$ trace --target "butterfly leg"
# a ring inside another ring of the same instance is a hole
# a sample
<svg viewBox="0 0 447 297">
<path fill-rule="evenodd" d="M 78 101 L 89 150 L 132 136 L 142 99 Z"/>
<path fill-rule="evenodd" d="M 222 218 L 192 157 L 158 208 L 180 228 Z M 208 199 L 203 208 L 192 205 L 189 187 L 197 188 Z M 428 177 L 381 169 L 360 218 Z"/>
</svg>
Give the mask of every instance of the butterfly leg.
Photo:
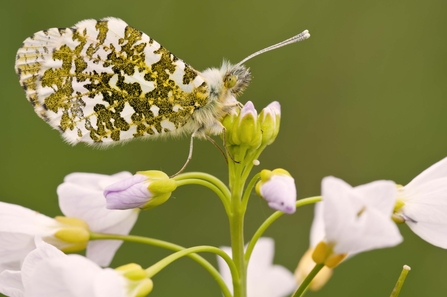
<svg viewBox="0 0 447 297">
<path fill-rule="evenodd" d="M 240 161 L 236 161 L 229 151 L 228 152 L 227 145 L 227 138 L 226 129 L 222 124 L 222 126 L 223 132 L 222 130 L 223 136 L 223 145 L 225 149 L 226 152 L 232 161 L 236 163 L 240 163 Z M 228 164 L 228 161 L 226 157 L 227 162 Z"/>
<path fill-rule="evenodd" d="M 178 175 L 183 172 L 192 158 L 193 150 L 193 145 L 195 133 L 194 132 L 191 136 L 190 143 L 189 153 L 186 161 L 182 167 L 178 172 L 173 175 L 170 176 L 170 178 L 172 178 Z"/>
<path fill-rule="evenodd" d="M 210 136 L 206 135 L 206 139 L 210 142 L 221 152 L 224 157 L 226 161 L 227 164 L 228 162 L 228 161 L 225 151 L 213 140 Z"/>
</svg>

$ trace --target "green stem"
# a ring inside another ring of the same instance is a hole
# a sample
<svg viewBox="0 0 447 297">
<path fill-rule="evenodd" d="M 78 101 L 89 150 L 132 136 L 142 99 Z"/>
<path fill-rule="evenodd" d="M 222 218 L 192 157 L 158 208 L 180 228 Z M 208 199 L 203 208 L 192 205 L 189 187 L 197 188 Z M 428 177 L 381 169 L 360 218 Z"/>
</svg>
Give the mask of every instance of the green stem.
<svg viewBox="0 0 447 297">
<path fill-rule="evenodd" d="M 193 184 L 205 186 L 213 191 L 218 195 L 222 202 L 224 206 L 225 210 L 227 214 L 228 215 L 230 211 L 230 204 L 229 206 L 230 201 L 230 197 L 221 191 L 221 189 L 214 184 L 208 181 L 201 179 L 193 179 L 195 178 L 187 179 L 186 178 L 178 181 L 177 182 L 177 186 L 181 186 Z"/>
<path fill-rule="evenodd" d="M 268 145 L 262 145 L 262 146 L 253 151 L 249 152 L 246 157 L 247 162 L 248 161 L 242 173 L 243 178 L 246 179 L 247 179 L 254 165 L 253 161 L 258 159 L 260 155 L 266 147 Z"/>
<path fill-rule="evenodd" d="M 185 179 L 200 179 L 205 180 L 213 184 L 220 189 L 220 190 L 228 199 L 231 197 L 231 193 L 227 186 L 219 179 L 213 175 L 201 172 L 186 172 L 188 173 L 184 173 L 177 175 L 179 176 L 174 177 L 174 180 L 179 181 Z"/>
<path fill-rule="evenodd" d="M 297 290 L 292 296 L 293 297 L 301 297 L 305 292 L 307 288 L 311 282 L 318 273 L 324 266 L 324 264 L 316 264 L 314 268 L 312 270 L 307 276 L 301 284 Z"/>
<path fill-rule="evenodd" d="M 232 257 L 240 276 L 236 277 L 234 274 L 233 277 L 234 297 L 246 297 L 246 275 L 247 267 L 244 255 L 244 246 L 245 242 L 244 235 L 244 224 L 245 208 L 243 207 L 242 194 L 246 179 L 242 178 L 242 172 L 245 166 L 244 160 L 247 148 L 241 145 L 234 157 L 238 161 L 242 161 L 239 163 L 229 162 L 229 171 L 230 189 L 232 194 L 231 199 L 231 213 L 229 216 L 231 239 Z"/>
<path fill-rule="evenodd" d="M 400 293 L 402 287 L 405 281 L 407 275 L 411 269 L 409 266 L 405 265 L 404 264 L 403 269 L 393 290 L 390 296 L 391 297 L 398 297 Z"/>
<path fill-rule="evenodd" d="M 248 201 L 250 196 L 253 189 L 260 177 L 260 173 L 257 173 L 257 174 L 253 176 L 245 190 L 242 200 L 244 209 L 248 208 L 247 207 Z"/>
<path fill-rule="evenodd" d="M 145 244 L 159 247 L 174 251 L 180 251 L 185 249 L 184 247 L 168 242 L 160 240 L 144 237 L 139 236 L 125 235 L 105 234 L 90 232 L 90 240 L 121 240 L 129 242 L 133 242 Z M 224 296 L 227 297 L 232 297 L 231 293 L 223 280 L 219 272 L 206 260 L 202 257 L 196 254 L 189 254 L 188 256 L 204 267 L 212 276 L 216 281 L 220 287 Z"/>
<path fill-rule="evenodd" d="M 168 256 L 146 269 L 147 277 L 151 278 L 159 272 L 164 268 L 173 262 L 185 256 L 190 256 L 195 253 L 202 252 L 209 252 L 214 253 L 220 256 L 228 265 L 232 274 L 236 274 L 237 276 L 237 271 L 235 266 L 230 256 L 220 249 L 216 247 L 210 246 L 195 246 L 197 247 L 188 248 L 174 253 Z"/>
<path fill-rule="evenodd" d="M 237 275 L 232 275 L 233 280 L 234 294 L 235 297 L 246 297 L 246 263 L 244 259 L 244 236 L 243 232 L 244 214 L 240 212 L 240 207 L 239 209 L 233 208 L 233 213 L 230 217 L 231 244 L 232 250 L 233 260 L 237 269 L 240 273 Z"/>
<path fill-rule="evenodd" d="M 245 255 L 245 260 L 248 262 L 250 258 L 255 245 L 258 240 L 269 226 L 280 217 L 284 214 L 284 213 L 280 211 L 275 211 L 271 216 L 267 218 L 254 234 L 247 247 Z M 306 205 L 318 202 L 320 202 L 322 198 L 321 196 L 314 196 L 316 197 L 312 197 L 301 199 L 296 202 L 296 208 Z"/>
</svg>

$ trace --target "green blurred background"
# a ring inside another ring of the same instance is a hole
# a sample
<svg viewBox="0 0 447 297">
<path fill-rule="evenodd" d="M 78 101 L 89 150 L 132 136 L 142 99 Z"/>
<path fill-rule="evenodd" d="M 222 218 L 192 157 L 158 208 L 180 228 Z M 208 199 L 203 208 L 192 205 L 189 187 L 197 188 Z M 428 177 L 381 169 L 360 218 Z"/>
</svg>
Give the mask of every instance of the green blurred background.
<svg viewBox="0 0 447 297">
<path fill-rule="evenodd" d="M 20 1 L 3 1 L 0 16 L 1 45 L 0 56 L 3 107 L 0 118 L 2 133 L 0 152 L 0 200 L 26 206 L 50 216 L 60 215 L 57 203 L 56 188 L 67 174 L 74 172 L 94 172 L 108 174 L 124 171 L 159 169 L 171 174 L 181 167 L 187 155 L 189 138 L 163 141 L 137 141 L 105 150 L 79 145 L 72 147 L 64 143 L 58 133 L 37 117 L 19 85 L 13 66 L 16 52 L 23 40 L 37 31 L 52 27 L 69 27 L 86 18 L 119 17 L 150 36 L 198 70 L 220 65 L 223 58 L 236 62 L 255 51 L 308 29 L 312 36 L 309 40 L 262 55 L 248 62 L 254 76 L 252 84 L 239 100 L 244 103 L 251 99 L 259 110 L 275 99 L 282 104 L 282 126 L 278 140 L 263 153 L 259 169 L 284 167 L 295 177 L 300 198 L 320 194 L 320 180 L 325 176 L 334 175 L 356 185 L 379 179 L 390 179 L 404 185 L 424 169 L 447 155 L 447 61 L 446 56 L 447 2 L 443 0 L 396 0 L 356 1 L 352 0 L 202 1 L 195 0 L 161 1 L 24 0 Z M 340 266 L 328 284 L 318 293 L 309 292 L 308 296 L 389 296 L 403 264 L 413 267 L 400 296 L 445 296 L 447 291 L 447 251 L 432 246 L 411 233 L 406 226 L 400 226 L 405 241 L 396 248 L 378 250 L 356 256 Z M 186 246 L 204 244 L 229 245 L 228 224 L 219 200 L 207 190 L 196 187 L 182 187 L 161 207 L 141 213 L 132 233 L 171 241 Z M 221 296 L 217 285 L 201 267 L 189 259 L 184 258 L 154 277 L 155 288 L 151 296 Z M 275 262 L 293 270 L 307 247 L 313 207 L 304 207 L 291 216 L 284 216 L 266 233 L 276 241 Z M 207 141 L 196 141 L 193 159 L 187 170 L 209 172 L 226 181 L 226 167 L 220 153 Z M 126 243 L 121 247 L 112 263 L 113 267 L 136 261 L 146 268 L 169 253 L 157 248 Z M 247 239 L 272 211 L 253 193 L 246 219 Z M 214 256 L 205 256 L 215 263 Z"/>
</svg>

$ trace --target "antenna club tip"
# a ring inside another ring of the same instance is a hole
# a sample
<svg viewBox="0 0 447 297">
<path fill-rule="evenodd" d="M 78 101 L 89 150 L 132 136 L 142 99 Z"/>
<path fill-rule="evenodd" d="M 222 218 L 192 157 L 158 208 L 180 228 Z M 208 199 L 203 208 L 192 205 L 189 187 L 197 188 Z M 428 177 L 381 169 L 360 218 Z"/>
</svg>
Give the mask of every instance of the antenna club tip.
<svg viewBox="0 0 447 297">
<path fill-rule="evenodd" d="M 311 35 L 310 34 L 308 30 L 303 31 L 301 34 L 303 34 L 303 39 L 307 39 L 310 38 Z"/>
</svg>

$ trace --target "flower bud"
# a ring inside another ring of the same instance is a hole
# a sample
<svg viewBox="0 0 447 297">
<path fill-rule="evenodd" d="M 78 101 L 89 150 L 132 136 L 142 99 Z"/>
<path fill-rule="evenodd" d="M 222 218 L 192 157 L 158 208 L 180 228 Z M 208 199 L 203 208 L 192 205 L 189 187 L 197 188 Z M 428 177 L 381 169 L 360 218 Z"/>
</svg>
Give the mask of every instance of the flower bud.
<svg viewBox="0 0 447 297">
<path fill-rule="evenodd" d="M 251 147 L 255 149 L 259 147 L 261 143 L 262 137 L 261 128 L 258 122 L 258 115 L 256 110 L 252 102 L 248 101 L 243 107 L 240 111 L 240 113 L 236 115 L 231 114 L 225 117 L 222 122 L 227 131 L 226 137 L 227 145 L 243 145 Z"/>
<path fill-rule="evenodd" d="M 273 143 L 277 136 L 279 132 L 280 124 L 280 115 L 281 111 L 279 102 L 274 101 L 262 110 L 258 117 L 262 133 L 262 144 L 269 145 Z"/>
<path fill-rule="evenodd" d="M 225 128 L 226 138 L 226 144 L 229 146 L 236 145 L 240 145 L 240 142 L 236 135 L 234 126 L 237 121 L 238 117 L 238 115 L 233 114 L 229 114 L 222 120 L 222 124 Z"/>
<path fill-rule="evenodd" d="M 148 295 L 152 291 L 153 287 L 153 283 L 151 279 L 147 277 L 146 271 L 139 265 L 134 263 L 130 263 L 119 267 L 114 270 L 117 272 L 125 278 L 126 278 L 129 295 L 130 296 L 142 297 Z"/>
<path fill-rule="evenodd" d="M 168 177 L 164 172 L 152 170 L 150 171 L 142 171 L 129 178 L 120 181 L 105 188 L 104 195 L 107 201 L 107 209 L 127 209 L 134 208 L 149 209 L 159 205 L 167 201 L 177 186 L 176 182 Z"/>
<path fill-rule="evenodd" d="M 239 117 L 239 121 L 237 129 L 238 134 L 237 135 L 241 143 L 241 144 L 245 144 L 256 148 L 260 145 L 261 137 L 260 128 L 258 123 L 258 119 L 257 112 L 252 102 L 248 101 L 241 110 Z"/>
<path fill-rule="evenodd" d="M 286 170 L 282 169 L 276 169 L 272 171 L 268 170 L 261 170 L 261 179 L 256 186 L 256 193 L 266 200 L 270 208 L 290 214 L 294 213 L 296 209 L 296 190 L 294 180 Z"/>
</svg>

